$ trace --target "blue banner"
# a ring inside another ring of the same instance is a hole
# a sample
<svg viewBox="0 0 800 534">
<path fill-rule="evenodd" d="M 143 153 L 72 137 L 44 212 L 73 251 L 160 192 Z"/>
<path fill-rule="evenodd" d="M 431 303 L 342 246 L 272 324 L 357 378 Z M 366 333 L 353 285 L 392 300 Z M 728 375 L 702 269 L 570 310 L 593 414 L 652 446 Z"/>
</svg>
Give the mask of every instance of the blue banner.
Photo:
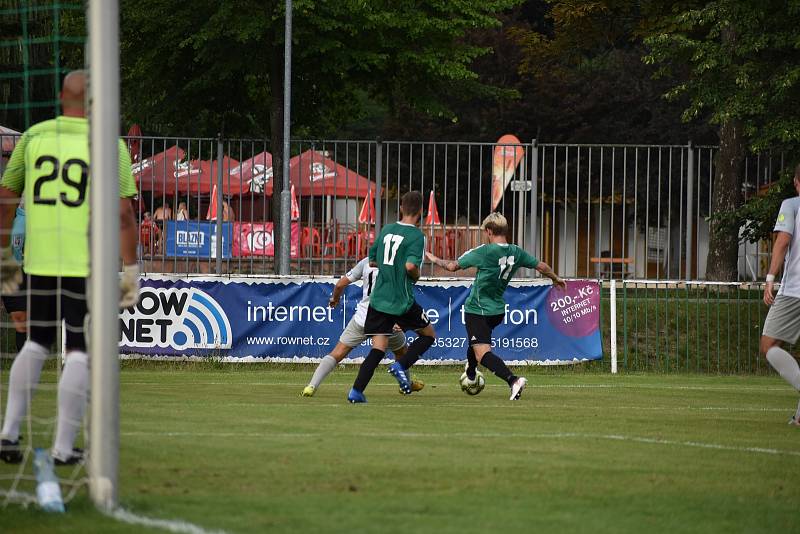
<svg viewBox="0 0 800 534">
<path fill-rule="evenodd" d="M 123 353 L 169 356 L 215 356 L 239 358 L 268 358 L 283 361 L 322 357 L 333 349 L 347 323 L 353 315 L 362 291 L 359 284 L 348 285 L 339 308 L 331 309 L 327 304 L 334 283 L 301 279 L 266 281 L 251 279 L 218 280 L 203 278 L 185 280 L 161 277 L 142 280 L 141 298 L 137 306 L 122 313 L 120 346 Z M 505 295 L 507 303 L 504 321 L 493 332 L 493 351 L 505 360 L 520 363 L 569 363 L 602 358 L 600 331 L 600 288 L 596 281 L 570 281 L 565 291 L 540 282 L 512 283 Z M 422 359 L 450 363 L 465 360 L 467 347 L 463 307 L 469 292 L 469 282 L 435 282 L 417 283 L 416 299 L 431 320 L 437 335 L 435 343 Z M 351 358 L 365 357 L 371 348 L 367 340 L 350 353 Z M 415 336 L 414 332 L 408 332 L 409 343 Z"/>
<path fill-rule="evenodd" d="M 168 220 L 165 227 L 166 237 L 165 252 L 167 256 L 178 257 L 200 257 L 207 258 L 216 257 L 216 221 L 180 221 Z M 222 226 L 223 235 L 222 246 L 223 258 L 231 258 L 232 230 L 232 223 L 224 222 Z"/>
</svg>

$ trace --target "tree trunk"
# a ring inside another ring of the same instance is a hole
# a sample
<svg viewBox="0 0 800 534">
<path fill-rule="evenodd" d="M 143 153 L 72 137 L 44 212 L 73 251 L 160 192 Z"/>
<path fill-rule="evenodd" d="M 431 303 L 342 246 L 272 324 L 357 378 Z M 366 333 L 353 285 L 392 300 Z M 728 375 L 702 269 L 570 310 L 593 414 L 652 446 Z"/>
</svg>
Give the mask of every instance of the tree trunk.
<svg viewBox="0 0 800 534">
<path fill-rule="evenodd" d="M 742 190 L 744 176 L 743 167 L 746 145 L 740 120 L 730 120 L 720 127 L 720 147 L 717 159 L 717 170 L 713 187 L 713 192 L 706 279 L 718 281 L 736 281 L 738 271 L 739 228 L 723 224 L 716 218 L 714 214 L 730 213 L 741 207 L 743 201 Z"/>
<path fill-rule="evenodd" d="M 283 102 L 283 46 L 273 45 L 270 61 L 270 91 L 271 95 L 270 132 L 270 149 L 272 154 L 273 172 L 273 191 L 271 201 L 271 207 L 273 224 L 274 260 L 273 265 L 274 273 L 278 275 L 279 269 L 278 257 L 282 238 L 280 232 L 281 192 L 283 188 L 283 119 L 284 115 Z"/>
</svg>

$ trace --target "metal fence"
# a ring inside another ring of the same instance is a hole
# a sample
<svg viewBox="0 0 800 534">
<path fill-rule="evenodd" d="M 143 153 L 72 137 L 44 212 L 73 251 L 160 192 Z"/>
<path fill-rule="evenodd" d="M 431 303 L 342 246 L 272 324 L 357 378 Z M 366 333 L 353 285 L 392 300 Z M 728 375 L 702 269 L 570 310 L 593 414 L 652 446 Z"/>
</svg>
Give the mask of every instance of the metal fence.
<svg viewBox="0 0 800 534">
<path fill-rule="evenodd" d="M 290 173 L 296 207 L 292 221 L 291 272 L 295 274 L 340 274 L 365 254 L 381 225 L 397 220 L 401 194 L 415 188 L 425 197 L 422 226 L 429 248 L 441 257 L 454 258 L 483 241 L 479 223 L 494 208 L 504 213 L 511 224 L 511 239 L 553 266 L 562 276 L 607 279 L 697 280 L 705 278 L 717 148 L 685 145 L 522 144 L 454 143 L 296 140 L 291 143 Z M 265 274 L 274 272 L 273 195 L 273 168 L 269 142 L 261 140 L 201 138 L 131 137 L 128 141 L 139 189 L 138 208 L 141 262 L 145 273 Z M 782 154 L 765 153 L 746 158 L 743 195 L 758 194 L 788 166 Z M 739 254 L 739 279 L 755 281 L 762 278 L 768 268 L 769 242 L 741 243 Z M 508 153 L 513 161 L 502 187 L 493 191 L 493 179 L 504 174 L 497 166 Z M 422 268 L 425 276 L 449 274 L 428 263 Z M 218 251 L 217 233 L 224 237 Z M 518 276 L 534 275 L 523 269 Z M 5 145 L 14 136 L 3 136 Z"/>
<path fill-rule="evenodd" d="M 613 319 L 611 298 L 616 299 L 616 358 L 619 369 L 623 371 L 690 372 L 733 374 L 769 373 L 770 366 L 759 353 L 759 341 L 767 308 L 763 302 L 763 285 L 749 282 L 735 283 L 625 280 L 615 282 L 616 290 L 614 296 L 609 283 L 605 284 L 602 302 L 602 325 L 604 353 L 611 356 L 614 334 L 611 325 Z M 611 367 L 611 357 L 604 360 L 604 365 Z"/>
<path fill-rule="evenodd" d="M 426 197 L 422 225 L 430 249 L 440 256 L 452 258 L 481 243 L 480 222 L 493 208 L 503 212 L 511 224 L 511 238 L 567 276 L 634 279 L 701 279 L 705 276 L 716 147 L 672 146 L 595 145 L 447 143 L 352 141 L 292 141 L 290 172 L 296 206 L 292 228 L 292 272 L 296 274 L 338 274 L 365 254 L 381 224 L 397 220 L 401 195 L 416 188 Z M 141 251 L 146 272 L 262 274 L 273 271 L 272 158 L 266 141 L 206 139 L 130 138 L 140 190 Z M 783 157 L 766 154 L 746 159 L 744 194 L 754 194 L 776 179 L 784 166 Z M 740 279 L 756 280 L 764 275 L 770 243 L 743 243 L 740 248 Z M 216 242 L 212 220 L 214 186 L 223 193 L 225 234 L 232 244 L 220 257 L 206 243 Z M 492 187 L 493 177 L 503 174 L 497 167 L 497 150 L 515 151 L 515 162 L 499 197 Z M 184 217 L 199 224 L 166 224 L 184 209 Z M 446 274 L 428 263 L 422 273 L 431 276 Z"/>
</svg>

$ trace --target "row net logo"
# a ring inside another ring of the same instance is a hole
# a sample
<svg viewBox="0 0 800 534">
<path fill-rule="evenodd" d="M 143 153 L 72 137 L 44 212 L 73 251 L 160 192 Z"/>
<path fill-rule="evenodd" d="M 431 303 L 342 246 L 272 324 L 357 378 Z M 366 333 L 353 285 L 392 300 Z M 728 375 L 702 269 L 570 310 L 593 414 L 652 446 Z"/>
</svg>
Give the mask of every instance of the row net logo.
<svg viewBox="0 0 800 534">
<path fill-rule="evenodd" d="M 161 288 L 143 287 L 140 293 L 140 300 L 136 306 L 124 310 L 120 317 L 120 345 L 133 348 L 163 347 L 181 351 L 189 349 L 226 349 L 232 346 L 232 332 L 229 320 L 219 303 L 207 293 L 196 288 Z"/>
</svg>

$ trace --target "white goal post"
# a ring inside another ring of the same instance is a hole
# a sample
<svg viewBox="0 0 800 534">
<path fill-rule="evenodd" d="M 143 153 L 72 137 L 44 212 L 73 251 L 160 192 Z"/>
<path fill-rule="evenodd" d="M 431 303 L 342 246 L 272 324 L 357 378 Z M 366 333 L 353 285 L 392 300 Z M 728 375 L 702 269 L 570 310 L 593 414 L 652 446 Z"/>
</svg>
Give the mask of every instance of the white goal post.
<svg viewBox="0 0 800 534">
<path fill-rule="evenodd" d="M 91 187 L 91 230 L 90 256 L 91 260 L 90 320 L 91 381 L 89 486 L 92 500 L 101 509 L 111 510 L 117 506 L 118 496 L 119 407 L 118 317 L 119 311 L 119 223 L 118 141 L 119 137 L 119 17 L 118 0 L 90 0 L 88 12 L 89 56 Z"/>
</svg>

